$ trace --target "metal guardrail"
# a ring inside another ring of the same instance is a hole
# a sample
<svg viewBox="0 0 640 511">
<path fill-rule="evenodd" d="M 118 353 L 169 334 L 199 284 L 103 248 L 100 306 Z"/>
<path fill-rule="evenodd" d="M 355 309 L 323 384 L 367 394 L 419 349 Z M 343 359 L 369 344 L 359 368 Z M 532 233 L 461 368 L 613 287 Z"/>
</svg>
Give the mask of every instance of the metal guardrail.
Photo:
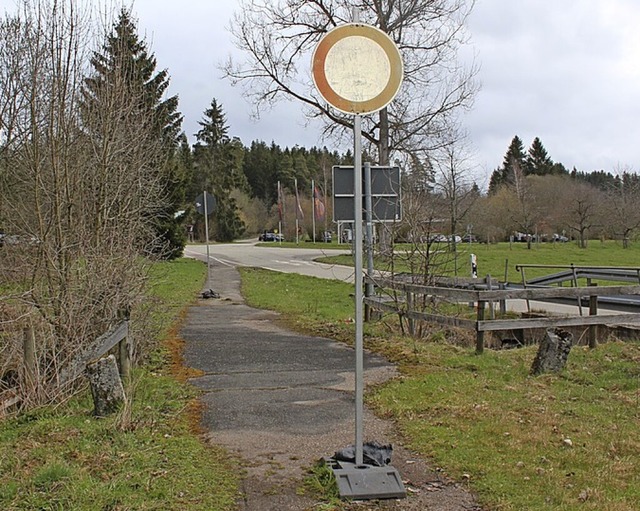
<svg viewBox="0 0 640 511">
<path fill-rule="evenodd" d="M 579 280 L 587 280 L 587 286 L 593 285 L 592 281 L 623 282 L 634 284 L 640 284 L 640 267 L 602 266 L 562 265 L 527 264 L 516 264 L 515 269 L 522 274 L 522 288 L 544 288 L 557 284 L 561 285 L 566 282 L 571 282 L 572 287 L 579 287 Z M 607 296 L 606 294 L 598 294 L 598 301 L 610 308 L 624 310 L 630 309 L 635 310 L 640 306 L 640 297 L 632 295 Z M 526 268 L 545 269 L 565 269 L 563 271 L 527 280 L 525 273 Z M 580 300 L 577 307 L 583 307 Z M 516 287 L 512 285 L 508 287 Z"/>
<path fill-rule="evenodd" d="M 619 282 L 629 282 L 640 283 L 640 267 L 587 266 L 572 265 L 516 264 L 515 269 L 522 274 L 523 280 L 523 284 L 534 285 L 547 285 L 552 283 L 556 283 L 570 281 L 575 282 L 576 279 L 592 279 Z M 527 281 L 525 275 L 525 268 L 531 268 L 566 269 L 566 271 L 531 279 Z"/>
<path fill-rule="evenodd" d="M 489 277 L 483 282 L 479 278 L 472 282 L 464 282 L 460 279 L 450 279 L 442 278 L 430 285 L 420 285 L 409 281 L 404 274 L 400 279 L 392 278 L 379 278 L 374 280 L 378 289 L 392 290 L 406 298 L 395 297 L 393 301 L 387 302 L 378 298 L 365 298 L 365 303 L 376 309 L 397 314 L 411 320 L 426 321 L 476 330 L 476 353 L 482 353 L 484 346 L 484 332 L 493 331 L 518 330 L 564 326 L 580 326 L 589 329 L 589 347 L 596 346 L 596 329 L 598 325 L 622 325 L 631 324 L 640 326 L 640 314 L 636 310 L 629 314 L 598 316 L 598 303 L 602 296 L 622 296 L 631 295 L 640 296 L 640 284 L 611 286 L 544 286 L 538 285 L 526 288 L 514 286 L 506 288 L 502 285 L 494 287 L 496 283 Z M 501 312 L 507 310 L 506 301 L 521 299 L 528 301 L 542 301 L 571 300 L 580 304 L 580 316 L 558 316 L 538 318 L 496 319 L 492 313 L 492 302 L 499 302 Z M 416 301 L 412 295 L 423 295 L 460 303 L 466 302 L 476 304 L 476 321 L 460 318 L 452 318 L 437 314 L 429 314 L 414 308 Z M 581 303 L 584 299 L 588 305 L 588 317 L 583 316 Z M 485 307 L 489 305 L 490 319 L 485 318 Z M 409 323 L 410 334 L 412 329 Z"/>
</svg>

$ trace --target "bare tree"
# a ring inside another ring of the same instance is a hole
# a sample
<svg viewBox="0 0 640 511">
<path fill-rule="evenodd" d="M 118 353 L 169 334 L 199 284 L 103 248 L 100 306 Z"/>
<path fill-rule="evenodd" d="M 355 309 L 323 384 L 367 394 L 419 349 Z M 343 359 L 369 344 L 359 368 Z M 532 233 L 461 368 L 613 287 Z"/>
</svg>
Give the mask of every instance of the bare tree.
<svg viewBox="0 0 640 511">
<path fill-rule="evenodd" d="M 637 206 L 640 200 L 640 178 L 628 168 L 623 169 L 618 169 L 617 185 L 613 188 L 607 191 L 606 210 L 610 228 L 614 235 L 618 238 L 622 240 L 624 248 L 628 248 L 630 239 L 635 232 L 640 228 L 640 211 Z"/>
<path fill-rule="evenodd" d="M 509 216 L 519 230 L 527 236 L 527 248 L 531 249 L 532 238 L 531 234 L 535 231 L 536 224 L 539 219 L 539 212 L 533 195 L 530 181 L 524 173 L 524 169 L 514 160 L 512 180 L 508 187 L 511 191 L 515 199 L 515 203 L 509 208 Z"/>
<path fill-rule="evenodd" d="M 39 383 L 36 393 L 24 397 L 36 403 L 64 396 L 76 386 L 61 387 L 60 375 L 81 351 L 141 299 L 148 265 L 142 257 L 153 243 L 150 226 L 154 212 L 164 201 L 162 177 L 151 162 L 159 162 L 161 148 L 154 134 L 153 120 L 134 107 L 141 100 L 119 83 L 104 91 L 90 110 L 80 108 L 94 26 L 88 13 L 79 8 L 80 2 L 68 0 L 51 3 L 25 1 L 19 13 L 0 22 L 0 54 L 7 56 L 0 61 L 0 78 L 5 86 L 0 93 L 0 174 L 1 218 L 9 240 L 0 254 L 0 279 L 10 292 L 0 294 L 0 327 L 9 346 L 19 345 L 23 328 L 28 326 L 36 331 Z"/>
<path fill-rule="evenodd" d="M 403 88 L 391 105 L 374 115 L 363 117 L 362 135 L 373 147 L 368 152 L 377 154 L 379 164 L 387 165 L 393 152 L 411 153 L 425 160 L 429 151 L 439 146 L 457 112 L 471 104 L 477 89 L 474 79 L 476 68 L 465 69 L 458 61 L 458 50 L 468 39 L 464 27 L 474 4 L 474 0 L 411 0 L 402 2 L 373 0 L 362 0 L 356 4 L 361 22 L 375 25 L 390 36 L 398 46 L 403 56 L 405 73 Z M 334 110 L 321 99 L 313 87 L 307 66 L 310 55 L 324 33 L 336 26 L 352 21 L 354 3 L 349 0 L 243 0 L 232 22 L 230 29 L 237 47 L 244 52 L 245 60 L 229 60 L 224 66 L 225 75 L 235 84 L 242 84 L 247 95 L 254 103 L 257 116 L 278 100 L 292 100 L 301 102 L 309 119 L 322 118 L 325 122 L 324 135 L 341 139 L 352 127 L 353 118 Z"/>
<path fill-rule="evenodd" d="M 451 235 L 450 244 L 452 251 L 456 251 L 456 235 L 460 223 L 466 218 L 479 196 L 479 191 L 470 177 L 472 163 L 464 138 L 457 138 L 437 151 L 434 166 L 436 170 L 436 177 L 434 191 L 444 201 L 448 218 L 448 230 Z"/>
<path fill-rule="evenodd" d="M 591 231 L 601 221 L 600 214 L 601 206 L 603 202 L 603 194 L 590 184 L 584 183 L 576 183 L 570 182 L 564 187 L 565 195 L 563 203 L 565 211 L 565 221 L 568 228 L 577 234 L 580 248 L 587 248 L 588 236 Z"/>
</svg>

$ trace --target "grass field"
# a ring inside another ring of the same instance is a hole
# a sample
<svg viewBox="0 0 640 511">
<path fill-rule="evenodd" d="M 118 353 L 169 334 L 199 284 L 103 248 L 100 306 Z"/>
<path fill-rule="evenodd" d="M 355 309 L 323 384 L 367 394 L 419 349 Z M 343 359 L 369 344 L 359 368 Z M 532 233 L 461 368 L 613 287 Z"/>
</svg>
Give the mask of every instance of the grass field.
<svg viewBox="0 0 640 511">
<path fill-rule="evenodd" d="M 170 370 L 171 348 L 167 342 L 174 334 L 172 328 L 183 309 L 203 287 L 205 268 L 200 262 L 185 259 L 156 265 L 152 273 L 155 319 L 164 338 L 151 359 L 152 367 L 137 368 L 126 391 L 131 404 L 118 415 L 96 420 L 92 415 L 93 404 L 88 390 L 60 407 L 36 410 L 0 423 L 0 507 L 3 511 L 34 510 L 86 511 L 105 510 L 233 510 L 238 490 L 237 469 L 221 450 L 202 443 L 193 424 L 198 418 L 194 388 L 179 382 Z"/>
<path fill-rule="evenodd" d="M 637 431 L 640 424 L 640 343 L 608 342 L 591 351 L 581 347 L 573 347 L 567 368 L 559 375 L 530 376 L 529 369 L 535 355 L 535 347 L 501 351 L 488 350 L 481 356 L 474 355 L 473 347 L 461 348 L 455 332 L 434 330 L 427 338 L 417 340 L 400 336 L 394 328 L 394 318 L 390 317 L 379 323 L 366 325 L 365 347 L 384 354 L 399 367 L 401 377 L 367 393 L 366 402 L 380 415 L 394 421 L 408 444 L 450 475 L 477 491 L 483 504 L 492 510 L 637 511 L 640 500 L 640 441 Z M 243 273 L 243 293 L 251 305 L 280 311 L 291 326 L 348 341 L 353 337 L 353 326 L 349 320 L 353 312 L 352 288 L 343 283 L 247 268 Z"/>
<path fill-rule="evenodd" d="M 443 267 L 449 275 L 454 274 L 457 267 L 457 275 L 468 277 L 471 273 L 470 258 L 472 253 L 477 256 L 478 277 L 489 275 L 502 281 L 520 282 L 523 274 L 516 269 L 516 265 L 568 265 L 573 264 L 579 266 L 623 266 L 640 268 L 640 244 L 632 244 L 628 249 L 623 249 L 621 243 L 613 241 L 602 241 L 591 240 L 586 249 L 580 249 L 575 242 L 563 243 L 538 243 L 528 249 L 526 243 L 470 244 L 459 244 L 456 258 L 447 250 L 446 244 L 432 246 L 432 250 L 437 253 L 433 256 L 436 261 L 444 261 Z M 352 257 L 348 255 L 323 257 L 321 261 L 336 264 L 353 265 Z M 528 278 L 547 274 L 557 270 L 525 268 L 525 275 Z M 404 262 L 404 256 L 397 256 L 396 272 L 408 271 L 408 267 Z M 378 259 L 375 266 L 382 269 L 388 268 L 388 261 Z M 406 250 L 407 246 L 399 245 L 396 250 L 401 251 Z"/>
<path fill-rule="evenodd" d="M 394 316 L 365 326 L 365 347 L 385 355 L 398 366 L 400 377 L 382 386 L 368 390 L 366 401 L 379 415 L 394 420 L 407 444 L 453 477 L 477 491 L 482 502 L 491 510 L 637 511 L 640 500 L 640 343 L 636 342 L 601 344 L 595 351 L 575 346 L 563 373 L 532 378 L 528 373 L 536 348 L 486 352 L 475 356 L 473 347 L 466 348 L 455 331 L 434 330 L 422 340 L 399 336 Z M 132 405 L 117 416 L 99 420 L 92 418 L 92 401 L 87 392 L 59 407 L 37 410 L 0 423 L 0 509 L 12 511 L 41 510 L 232 510 L 238 491 L 238 469 L 222 450 L 201 443 L 195 430 L 194 391 L 173 371 L 180 361 L 174 356 L 180 341 L 172 325 L 202 286 L 206 267 L 196 261 L 182 260 L 155 266 L 153 301 L 157 304 L 156 321 L 164 334 L 150 366 L 135 371 L 132 386 L 127 389 Z M 242 270 L 243 293 L 251 305 L 280 311 L 290 327 L 351 343 L 353 338 L 353 287 L 345 283 L 253 269 Z M 529 252 L 524 245 L 472 245 L 480 263 L 480 275 L 493 272 L 482 267 L 504 268 L 505 257 L 511 263 L 617 265 L 634 266 L 640 255 L 638 248 L 624 249 L 612 243 L 592 242 L 585 252 L 570 244 L 537 246 Z"/>
</svg>

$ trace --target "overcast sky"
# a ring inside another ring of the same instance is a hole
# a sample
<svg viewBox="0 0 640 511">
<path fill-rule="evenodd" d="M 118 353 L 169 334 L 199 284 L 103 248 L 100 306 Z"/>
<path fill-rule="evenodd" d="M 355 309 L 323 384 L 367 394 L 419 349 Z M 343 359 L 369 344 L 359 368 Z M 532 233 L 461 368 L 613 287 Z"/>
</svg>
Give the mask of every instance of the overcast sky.
<svg viewBox="0 0 640 511">
<path fill-rule="evenodd" d="M 628 169 L 640 169 L 640 141 L 637 136 L 640 110 L 640 0 L 478 0 L 469 25 L 471 43 L 464 55 L 475 54 L 481 68 L 479 78 L 482 88 L 466 121 L 475 153 L 476 173 L 480 186 L 486 186 L 490 173 L 499 166 L 513 136 L 518 134 L 527 150 L 535 136 L 539 137 L 553 160 L 582 171 Z M 215 96 L 226 112 L 230 135 L 239 136 L 246 145 L 257 139 L 285 146 L 322 144 L 312 126 L 306 128 L 296 105 L 283 104 L 257 122 L 250 119 L 251 106 L 221 76 L 219 65 L 233 50 L 227 29 L 236 0 L 133 0 L 133 10 L 139 21 L 139 32 L 147 40 L 160 68 L 167 68 L 171 77 L 170 93 L 179 95 L 185 131 L 192 141 L 203 112 Z M 0 0 L 0 5 L 13 5 L 12 0 Z"/>
</svg>

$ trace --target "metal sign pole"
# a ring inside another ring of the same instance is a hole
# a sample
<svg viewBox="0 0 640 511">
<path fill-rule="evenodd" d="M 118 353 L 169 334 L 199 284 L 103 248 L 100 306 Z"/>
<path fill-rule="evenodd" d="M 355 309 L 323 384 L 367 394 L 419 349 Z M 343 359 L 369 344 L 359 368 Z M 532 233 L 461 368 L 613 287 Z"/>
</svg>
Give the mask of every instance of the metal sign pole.
<svg viewBox="0 0 640 511">
<path fill-rule="evenodd" d="M 312 178 L 311 185 L 312 210 L 312 222 L 313 240 L 314 245 L 316 242 L 316 221 L 315 190 L 315 182 Z"/>
<path fill-rule="evenodd" d="M 373 221 L 372 190 L 371 164 L 365 161 L 364 166 L 365 205 L 366 225 L 366 231 L 365 235 L 366 241 L 367 265 L 367 280 L 365 284 L 365 297 L 371 297 L 374 293 L 374 289 L 372 281 L 374 270 L 373 243 Z M 371 310 L 369 306 L 365 306 L 365 320 L 369 322 Z"/>
<path fill-rule="evenodd" d="M 341 497 L 356 498 L 400 498 L 406 496 L 402 481 L 397 471 L 392 466 L 376 467 L 363 464 L 363 396 L 364 392 L 363 343 L 363 201 L 361 125 L 361 114 L 373 113 L 386 107 L 396 95 L 402 81 L 403 71 L 401 55 L 393 40 L 381 30 L 372 26 L 359 23 L 359 9 L 353 8 L 353 23 L 336 27 L 325 34 L 316 47 L 312 60 L 312 69 L 314 82 L 320 94 L 331 106 L 348 115 L 354 115 L 354 157 L 353 182 L 355 290 L 355 353 L 356 357 L 355 380 L 355 464 L 341 461 L 333 467 Z M 370 73 L 372 63 L 388 69 L 388 73 Z"/>
<path fill-rule="evenodd" d="M 203 193 L 204 201 L 203 200 L 204 205 L 205 227 L 206 250 L 207 256 L 207 289 L 211 289 L 211 283 L 210 260 L 209 232 L 208 221 L 208 215 L 207 194 L 206 189 Z"/>
<path fill-rule="evenodd" d="M 355 267 L 355 348 L 356 352 L 355 385 L 356 402 L 355 417 L 356 427 L 355 434 L 356 462 L 358 466 L 363 464 L 363 350 L 363 264 L 362 257 L 363 251 L 362 196 L 362 162 L 361 139 L 361 115 L 355 115 L 354 120 L 354 241 Z"/>
</svg>

